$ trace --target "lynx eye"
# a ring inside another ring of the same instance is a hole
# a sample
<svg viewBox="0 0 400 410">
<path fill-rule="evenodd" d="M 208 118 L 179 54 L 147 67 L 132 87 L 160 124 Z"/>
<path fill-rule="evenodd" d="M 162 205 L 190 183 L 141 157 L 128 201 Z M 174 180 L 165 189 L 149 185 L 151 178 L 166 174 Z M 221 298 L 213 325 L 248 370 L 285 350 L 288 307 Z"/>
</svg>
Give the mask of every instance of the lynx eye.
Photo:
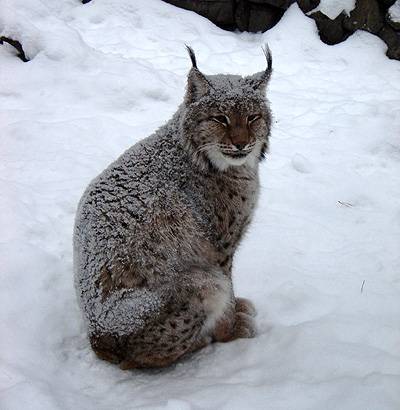
<svg viewBox="0 0 400 410">
<path fill-rule="evenodd" d="M 247 117 L 247 121 L 249 125 L 250 124 L 256 121 L 261 118 L 261 114 L 252 114 Z"/>
<path fill-rule="evenodd" d="M 213 116 L 212 115 L 211 120 L 219 123 L 226 127 L 227 126 L 230 124 L 230 120 L 229 119 L 226 115 L 216 115 L 218 116 Z"/>
</svg>

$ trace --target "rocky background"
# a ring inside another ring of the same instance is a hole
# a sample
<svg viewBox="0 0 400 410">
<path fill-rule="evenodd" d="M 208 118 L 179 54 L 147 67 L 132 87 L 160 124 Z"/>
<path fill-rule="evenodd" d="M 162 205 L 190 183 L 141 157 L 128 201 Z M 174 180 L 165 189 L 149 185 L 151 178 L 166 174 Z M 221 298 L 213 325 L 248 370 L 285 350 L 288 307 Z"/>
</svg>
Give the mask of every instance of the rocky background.
<svg viewBox="0 0 400 410">
<path fill-rule="evenodd" d="M 400 10 L 400 0 L 356 0 L 354 9 L 348 14 L 343 10 L 335 19 L 331 19 L 320 11 L 314 11 L 318 6 L 321 0 L 297 0 L 298 5 L 307 16 L 315 20 L 321 40 L 327 44 L 332 45 L 342 42 L 357 30 L 365 30 L 380 37 L 388 46 L 387 54 L 389 58 L 400 60 L 400 20 L 392 16 L 388 9 L 395 4 Z M 266 31 L 274 26 L 281 18 L 287 9 L 296 0 L 163 0 L 169 3 L 193 11 L 207 18 L 221 28 L 229 30 L 236 30 L 253 32 Z"/>
<path fill-rule="evenodd" d="M 315 20 L 321 40 L 327 44 L 332 45 L 342 42 L 357 30 L 364 30 L 376 35 L 384 41 L 388 48 L 386 53 L 389 58 L 400 60 L 400 0 L 356 0 L 353 9 L 348 12 L 344 10 L 332 19 L 317 8 L 322 0 L 175 0 L 162 0 L 184 9 L 193 11 L 207 18 L 219 27 L 228 30 L 236 30 L 252 32 L 263 32 L 269 30 L 278 22 L 289 7 L 296 2 L 305 15 Z M 18 38 L 12 38 L 0 35 L 0 45 L 7 43 L 16 49 L 16 54 L 23 62 L 30 61 L 25 55 L 23 47 Z M 80 0 L 84 5 L 92 0 Z"/>
</svg>

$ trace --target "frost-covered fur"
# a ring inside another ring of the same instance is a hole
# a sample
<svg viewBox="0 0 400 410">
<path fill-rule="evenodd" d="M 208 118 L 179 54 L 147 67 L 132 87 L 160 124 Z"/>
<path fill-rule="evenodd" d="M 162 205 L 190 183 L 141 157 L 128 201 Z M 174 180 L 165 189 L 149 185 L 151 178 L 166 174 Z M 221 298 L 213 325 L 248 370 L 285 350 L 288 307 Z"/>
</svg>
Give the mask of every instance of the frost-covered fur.
<svg viewBox="0 0 400 410">
<path fill-rule="evenodd" d="M 271 122 L 271 116 L 265 97 L 265 89 L 271 73 L 271 57 L 267 50 L 268 69 L 249 77 L 226 75 L 205 76 L 198 69 L 193 51 L 188 49 L 193 65 L 189 73 L 185 100 L 171 120 L 154 134 L 130 148 L 91 183 L 82 197 L 77 212 L 74 236 L 74 263 L 77 294 L 86 320 L 91 345 L 99 357 L 120 364 L 121 368 L 167 366 L 186 353 L 191 352 L 213 341 L 226 341 L 255 335 L 252 317 L 255 311 L 250 301 L 234 298 L 231 276 L 232 258 L 253 214 L 258 194 L 258 163 L 267 149 Z"/>
</svg>

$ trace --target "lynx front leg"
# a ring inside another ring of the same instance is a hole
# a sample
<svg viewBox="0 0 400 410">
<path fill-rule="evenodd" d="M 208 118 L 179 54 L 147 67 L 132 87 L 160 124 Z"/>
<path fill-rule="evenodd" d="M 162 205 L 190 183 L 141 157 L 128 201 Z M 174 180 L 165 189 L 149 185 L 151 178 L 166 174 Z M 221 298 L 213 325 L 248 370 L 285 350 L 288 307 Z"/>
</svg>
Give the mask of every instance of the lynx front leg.
<svg viewBox="0 0 400 410">
<path fill-rule="evenodd" d="M 239 338 L 253 338 L 256 334 L 256 330 L 255 323 L 253 317 L 249 314 L 242 311 L 237 311 L 235 305 L 235 310 L 226 313 L 224 317 L 217 322 L 213 333 L 213 337 L 214 341 L 221 342 L 227 342 L 232 341 Z"/>
<path fill-rule="evenodd" d="M 257 312 L 253 303 L 249 300 L 245 298 L 243 298 L 237 297 L 239 298 L 235 298 L 235 311 L 238 312 L 244 313 L 253 317 L 255 317 L 257 313 Z"/>
<path fill-rule="evenodd" d="M 254 319 L 252 318 L 256 316 L 256 310 L 253 303 L 249 300 L 245 298 L 235 298 L 235 320 L 233 330 L 234 339 L 239 338 L 251 338 L 255 337 L 256 333 L 256 327 Z"/>
</svg>

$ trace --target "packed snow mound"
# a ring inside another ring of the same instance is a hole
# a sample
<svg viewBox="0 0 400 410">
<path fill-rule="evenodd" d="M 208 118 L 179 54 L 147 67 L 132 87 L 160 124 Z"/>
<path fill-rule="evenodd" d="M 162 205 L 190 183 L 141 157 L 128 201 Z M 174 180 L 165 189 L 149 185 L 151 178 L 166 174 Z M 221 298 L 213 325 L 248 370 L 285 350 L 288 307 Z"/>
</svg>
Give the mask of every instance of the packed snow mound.
<svg viewBox="0 0 400 410">
<path fill-rule="evenodd" d="M 0 408 L 5 409 L 241 409 L 398 409 L 400 405 L 399 251 L 400 239 L 400 62 L 386 59 L 384 42 L 365 32 L 356 32 L 349 40 L 332 48 L 320 42 L 314 22 L 293 5 L 275 28 L 264 34 L 233 33 L 221 30 L 202 17 L 156 0 L 101 0 L 83 5 L 76 1 L 1 0 L 0 31 L 21 41 L 31 61 L 25 64 L 15 57 L 15 50 L 7 45 L 0 46 L 1 73 L 0 78 L 0 173 L 1 278 L 0 297 Z M 132 144 L 149 134 L 170 118 L 181 102 L 190 62 L 183 43 L 195 48 L 200 69 L 207 73 L 251 74 L 266 67 L 261 47 L 267 41 L 273 51 L 274 71 L 268 93 L 275 119 L 269 158 L 261 166 L 262 191 L 256 218 L 234 262 L 234 282 L 237 294 L 252 299 L 259 310 L 257 338 L 213 345 L 172 367 L 161 371 L 125 371 L 97 359 L 90 349 L 74 293 L 72 269 L 72 229 L 77 203 L 89 181 Z"/>
<path fill-rule="evenodd" d="M 394 21 L 392 22 L 400 23 L 400 0 L 397 0 L 389 9 L 389 14 L 390 20 Z"/>
<path fill-rule="evenodd" d="M 320 11 L 327 16 L 332 20 L 336 18 L 338 15 L 344 11 L 348 16 L 355 7 L 356 0 L 321 0 L 318 6 L 309 13 Z"/>
</svg>

